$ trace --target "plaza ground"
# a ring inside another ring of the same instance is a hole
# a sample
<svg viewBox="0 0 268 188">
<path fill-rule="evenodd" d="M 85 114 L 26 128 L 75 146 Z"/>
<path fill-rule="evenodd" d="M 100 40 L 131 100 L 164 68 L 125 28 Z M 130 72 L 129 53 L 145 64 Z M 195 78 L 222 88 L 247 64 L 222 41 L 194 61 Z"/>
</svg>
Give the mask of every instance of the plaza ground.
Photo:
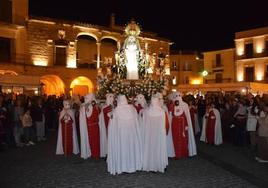
<svg viewBox="0 0 268 188">
<path fill-rule="evenodd" d="M 25 187 L 83 187 L 163 187 L 235 187 L 268 187 L 268 164 L 258 163 L 254 160 L 254 156 L 251 150 L 247 148 L 241 148 L 235 147 L 229 144 L 224 144 L 220 146 L 210 146 L 198 142 L 198 156 L 187 159 L 177 160 L 170 159 L 168 168 L 165 173 L 137 172 L 132 174 L 110 175 L 107 171 L 106 163 L 104 159 L 97 161 L 92 159 L 84 160 L 77 156 L 68 157 L 55 155 L 56 139 L 56 133 L 52 132 L 46 141 L 33 146 L 26 146 L 22 148 L 12 149 L 0 152 L 0 188 Z"/>
</svg>

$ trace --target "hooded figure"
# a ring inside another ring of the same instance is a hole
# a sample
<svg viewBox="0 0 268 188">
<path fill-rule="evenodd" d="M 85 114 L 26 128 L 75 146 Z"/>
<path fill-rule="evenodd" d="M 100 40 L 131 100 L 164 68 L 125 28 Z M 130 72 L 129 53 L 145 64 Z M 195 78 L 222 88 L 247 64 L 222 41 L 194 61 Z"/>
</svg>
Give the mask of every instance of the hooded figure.
<svg viewBox="0 0 268 188">
<path fill-rule="evenodd" d="M 142 155 L 141 142 L 140 127 L 139 127 L 137 114 L 135 108 L 131 105 L 129 105 L 125 96 L 126 95 L 119 95 L 117 101 L 117 106 L 114 110 L 113 115 L 108 127 L 108 149 L 107 164 L 108 172 L 114 175 L 124 172 L 132 173 L 138 170 L 141 170 L 142 166 Z"/>
<path fill-rule="evenodd" d="M 222 134 L 221 123 L 221 119 L 219 111 L 214 107 L 214 104 L 211 104 L 208 110 L 203 119 L 203 126 L 201 135 L 200 140 L 204 142 L 206 142 L 210 144 L 218 145 L 222 144 Z"/>
<path fill-rule="evenodd" d="M 60 113 L 59 118 L 58 135 L 56 153 L 58 155 L 64 154 L 67 155 L 73 154 L 77 154 L 79 153 L 79 149 L 77 137 L 77 133 L 76 129 L 75 122 L 74 112 L 72 111 L 70 101 L 64 99 L 63 104 L 63 109 Z"/>
<path fill-rule="evenodd" d="M 158 98 L 152 97 L 150 107 L 148 108 L 144 111 L 143 120 L 144 127 L 143 150 L 143 170 L 145 171 L 164 172 L 164 170 L 168 164 L 167 146 L 166 141 L 166 135 L 167 129 L 165 119 L 166 117 L 164 109 L 161 107 L 160 102 Z"/>
<path fill-rule="evenodd" d="M 163 95 L 161 93 L 157 93 L 155 96 L 159 99 L 160 105 L 164 110 L 165 112 L 165 117 L 166 127 L 169 127 L 165 130 L 167 130 L 166 142 L 167 146 L 167 151 L 168 157 L 174 157 L 175 155 L 174 150 L 174 146 L 172 137 L 172 133 L 171 124 L 172 116 L 169 112 L 167 107 L 164 103 Z"/>
<path fill-rule="evenodd" d="M 96 103 L 96 100 L 94 94 L 90 93 L 91 94 L 88 94 L 84 97 L 85 101 L 80 107 L 80 113 L 79 117 L 80 127 L 81 147 L 81 157 L 85 159 L 89 158 L 92 154 L 92 157 L 98 159 L 100 156 L 100 143 L 99 122 L 99 109 Z"/>
<path fill-rule="evenodd" d="M 147 103 L 145 99 L 144 95 L 140 94 L 138 94 L 135 99 L 136 101 L 134 104 L 135 109 L 136 107 L 137 113 L 142 115 L 142 110 L 146 108 L 147 107 Z"/>
<path fill-rule="evenodd" d="M 107 155 L 108 149 L 107 141 L 108 137 L 108 128 L 109 122 L 112 116 L 112 112 L 114 108 L 114 95 L 110 93 L 108 94 L 106 94 L 106 101 L 104 105 L 101 110 L 99 118 L 100 134 L 100 155 L 101 157 L 105 157 Z"/>
<path fill-rule="evenodd" d="M 172 135 L 174 147 L 175 154 L 175 158 L 181 158 L 191 156 L 193 156 L 197 154 L 195 141 L 192 124 L 191 122 L 191 118 L 189 110 L 188 104 L 183 101 L 182 99 L 182 95 L 180 92 L 176 92 L 176 96 L 173 109 L 172 110 Z"/>
</svg>

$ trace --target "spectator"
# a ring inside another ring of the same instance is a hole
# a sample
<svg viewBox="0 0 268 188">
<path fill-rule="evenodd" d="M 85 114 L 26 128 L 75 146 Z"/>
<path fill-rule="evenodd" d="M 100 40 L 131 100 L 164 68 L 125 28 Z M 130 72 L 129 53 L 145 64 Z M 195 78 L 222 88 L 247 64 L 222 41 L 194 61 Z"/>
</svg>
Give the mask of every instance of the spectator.
<svg viewBox="0 0 268 188">
<path fill-rule="evenodd" d="M 28 108 L 22 118 L 22 122 L 24 135 L 25 137 L 26 145 L 35 145 L 33 141 L 33 136 L 32 123 L 32 119 L 30 115 L 30 111 Z"/>
<path fill-rule="evenodd" d="M 45 135 L 45 121 L 44 108 L 42 104 L 42 98 L 39 98 L 36 105 L 32 108 L 31 115 L 35 124 L 36 128 L 36 133 L 38 143 L 40 141 L 44 141 L 46 140 Z"/>
<path fill-rule="evenodd" d="M 268 162 L 268 105 L 266 105 L 263 109 L 265 116 L 258 119 L 259 126 L 258 130 L 257 147 L 257 155 L 256 160 L 259 162 Z"/>
<path fill-rule="evenodd" d="M 0 95 L 0 145 L 5 144 L 6 144 L 5 141 L 6 134 L 7 124 L 7 109 L 4 104 L 4 96 Z"/>
<path fill-rule="evenodd" d="M 23 133 L 23 129 L 21 120 L 22 116 L 24 113 L 24 109 L 22 105 L 22 102 L 19 98 L 16 102 L 16 105 L 14 109 L 14 114 L 13 121 L 14 125 L 13 132 L 15 140 L 16 146 L 18 147 L 22 147 L 23 145 L 23 143 L 21 141 L 21 136 Z"/>
</svg>

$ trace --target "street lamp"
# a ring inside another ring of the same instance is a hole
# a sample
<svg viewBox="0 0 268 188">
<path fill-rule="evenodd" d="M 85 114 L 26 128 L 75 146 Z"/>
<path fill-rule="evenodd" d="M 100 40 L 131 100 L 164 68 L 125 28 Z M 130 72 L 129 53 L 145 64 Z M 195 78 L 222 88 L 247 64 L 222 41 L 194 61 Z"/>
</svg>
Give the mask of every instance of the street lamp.
<svg viewBox="0 0 268 188">
<path fill-rule="evenodd" d="M 204 77 L 208 75 L 208 71 L 204 70 L 202 73 L 203 78 Z"/>
</svg>

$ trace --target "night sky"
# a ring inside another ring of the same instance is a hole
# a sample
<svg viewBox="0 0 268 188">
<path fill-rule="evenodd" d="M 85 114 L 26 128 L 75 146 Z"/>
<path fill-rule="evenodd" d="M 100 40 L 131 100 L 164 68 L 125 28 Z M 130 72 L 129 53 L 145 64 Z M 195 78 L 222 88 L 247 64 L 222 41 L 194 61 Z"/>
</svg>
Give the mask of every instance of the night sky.
<svg viewBox="0 0 268 188">
<path fill-rule="evenodd" d="M 231 1 L 225 0 L 198 0 L 194 1 L 188 0 L 156 0 L 152 1 L 144 0 L 107 1 L 103 0 L 74 0 L 68 2 L 61 0 L 29 0 L 30 8 L 30 15 L 42 16 L 69 20 L 86 22 L 105 26 L 109 25 L 110 17 L 111 12 L 116 14 L 116 23 L 124 26 L 132 17 L 142 26 L 142 30 L 158 33 L 159 36 L 167 38 L 174 42 L 171 49 L 182 50 L 195 50 L 206 51 L 234 47 L 234 34 L 235 32 L 258 27 L 268 26 L 268 0 L 264 1 L 250 0 L 235 0 Z"/>
</svg>

